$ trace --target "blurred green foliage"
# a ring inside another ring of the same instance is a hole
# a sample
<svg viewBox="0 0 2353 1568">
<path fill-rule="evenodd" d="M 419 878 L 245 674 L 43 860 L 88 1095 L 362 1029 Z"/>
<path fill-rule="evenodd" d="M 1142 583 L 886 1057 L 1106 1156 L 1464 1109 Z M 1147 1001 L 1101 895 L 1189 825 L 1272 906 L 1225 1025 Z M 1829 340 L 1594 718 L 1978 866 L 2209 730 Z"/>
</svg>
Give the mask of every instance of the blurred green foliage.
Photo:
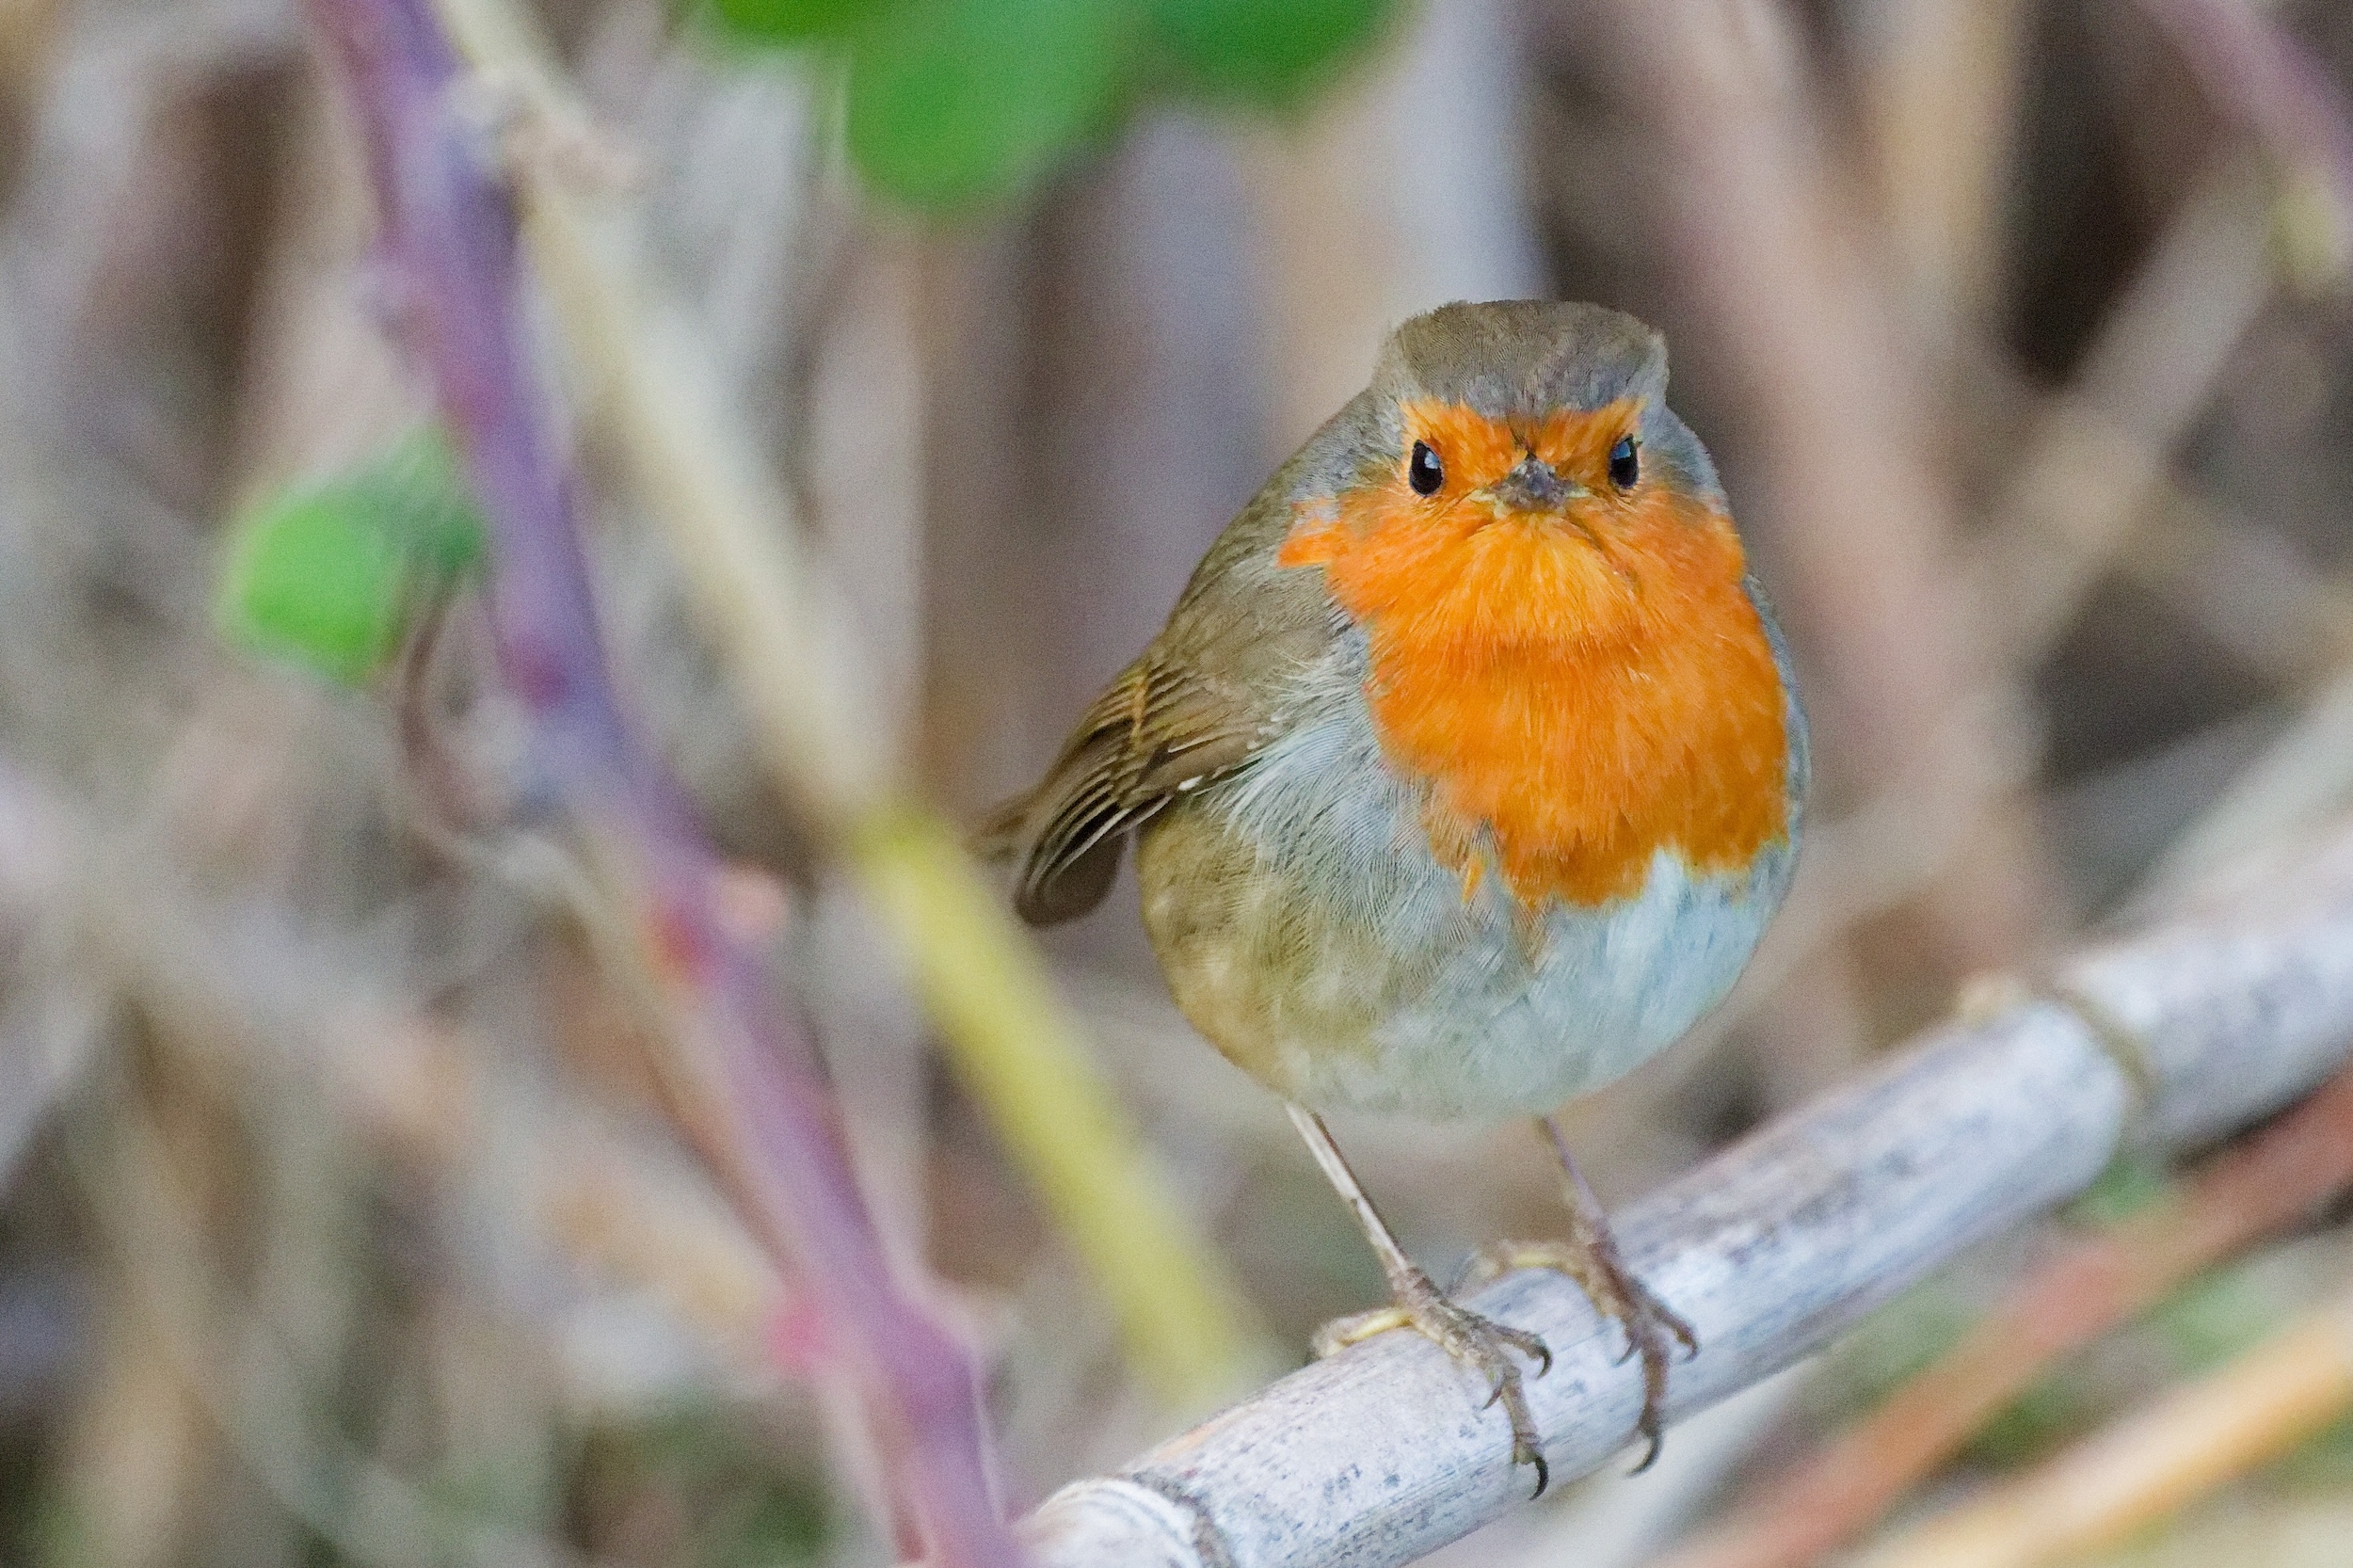
<svg viewBox="0 0 2353 1568">
<path fill-rule="evenodd" d="M 779 1449 L 774 1435 L 744 1411 L 715 1403 L 683 1405 L 633 1422 L 599 1425 L 584 1433 L 573 1480 L 574 1496 L 569 1512 L 575 1538 L 600 1560 L 658 1561 L 665 1568 L 786 1568 L 824 1560 L 831 1536 L 829 1492 L 823 1469 Z"/>
<path fill-rule="evenodd" d="M 1325 84 L 1344 63 L 1380 36 L 1393 8 L 1387 0 L 1152 0 L 1151 27 L 1185 84 L 1203 94 L 1282 110 L 1295 106 Z"/>
<path fill-rule="evenodd" d="M 344 474 L 270 494 L 233 521 L 215 598 L 216 625 L 231 643 L 352 686 L 364 682 L 398 652 L 413 616 L 456 581 L 479 567 L 485 548 L 485 525 L 447 441 L 437 426 L 409 434 L 366 463 Z"/>
<path fill-rule="evenodd" d="M 2152 1377 L 2169 1384 L 2204 1374 L 2250 1351 L 2288 1324 L 2303 1291 L 2265 1273 L 2265 1260 L 2281 1256 L 2277 1247 L 2206 1272 L 2187 1281 L 2137 1321 L 2121 1326 L 2101 1344 L 2063 1358 L 1977 1432 L 1961 1453 L 1964 1464 L 2002 1471 L 2033 1463 L 2121 1415 L 2127 1405 L 2144 1399 Z M 1814 1395 L 1817 1419 L 1841 1424 L 1874 1407 L 1952 1349 L 1979 1320 L 1989 1302 L 1963 1267 L 1923 1281 L 1863 1321 L 1833 1353 Z M 2180 1182 L 2159 1163 L 2120 1159 L 2065 1213 L 2071 1224 L 2104 1230 L 2180 1197 Z M 2353 1421 L 2348 1419 L 2301 1445 L 2274 1467 L 2279 1478 L 2297 1484 L 2336 1485 L 2353 1478 Z"/>
<path fill-rule="evenodd" d="M 858 35 L 848 75 L 845 133 L 851 156 L 871 182 L 905 200 L 940 206 L 1008 187 L 1036 175 L 1064 151 L 1105 130 L 1120 93 L 1126 41 L 1114 33 L 1112 8 L 1095 0 L 920 0 L 889 10 L 886 19 Z"/>
<path fill-rule="evenodd" d="M 844 132 L 850 156 L 870 184 L 894 199 L 934 210 L 954 209 L 1013 194 L 1075 151 L 1104 138 L 1138 102 L 1158 93 L 1280 111 L 1300 106 L 1381 36 L 1397 8 L 1396 0 L 701 0 L 705 15 L 722 38 L 747 43 L 812 49 L 837 60 L 844 72 Z"/>
<path fill-rule="evenodd" d="M 1952 1349 L 1977 1320 L 1981 1307 L 1942 1275 L 1906 1292 L 1864 1321 L 1833 1353 L 1817 1396 L 1834 1420 L 1849 1420 L 1874 1407 Z M 2027 1462 L 2094 1425 L 2099 1411 L 2092 1393 L 2062 1368 L 2038 1381 L 1975 1432 L 1961 1453 L 1966 1463 L 2002 1470 Z"/>
<path fill-rule="evenodd" d="M 2093 1185 L 2077 1197 L 2064 1211 L 2068 1224 L 2092 1230 L 2114 1225 L 2178 1194 L 2178 1185 L 2163 1165 L 2148 1159 L 2125 1157 L 2112 1160 Z"/>
</svg>

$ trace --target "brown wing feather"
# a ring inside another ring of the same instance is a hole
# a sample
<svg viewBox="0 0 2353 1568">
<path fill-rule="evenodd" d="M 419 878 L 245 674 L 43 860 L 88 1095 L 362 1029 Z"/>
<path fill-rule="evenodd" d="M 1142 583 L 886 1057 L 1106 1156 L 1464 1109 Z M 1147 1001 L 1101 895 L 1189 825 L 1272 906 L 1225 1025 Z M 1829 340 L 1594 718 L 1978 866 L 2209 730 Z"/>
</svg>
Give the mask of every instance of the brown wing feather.
<svg viewBox="0 0 2353 1568">
<path fill-rule="evenodd" d="M 1090 708 L 1040 784 L 993 812 L 978 841 L 984 852 L 1022 861 L 1014 897 L 1017 912 L 1033 924 L 1048 924 L 1074 918 L 1094 907 L 1109 888 L 1127 836 L 1179 795 L 1244 763 L 1266 731 L 1263 712 L 1230 689 L 1161 661 L 1156 648 L 1124 672 Z"/>
<path fill-rule="evenodd" d="M 1019 862 L 1016 908 L 1031 923 L 1049 924 L 1082 915 L 1105 896 L 1127 839 L 1176 801 L 1241 769 L 1290 721 L 1286 710 L 1299 672 L 1331 651 L 1338 623 L 1318 569 L 1279 569 L 1274 554 L 1292 519 L 1294 496 L 1327 492 L 1363 462 L 1390 463 L 1375 433 L 1376 400 L 1368 392 L 1355 400 L 1276 472 L 1216 541 L 1194 573 L 1164 630 L 1090 707 L 1039 785 L 994 811 L 976 840 L 984 853 Z"/>
</svg>

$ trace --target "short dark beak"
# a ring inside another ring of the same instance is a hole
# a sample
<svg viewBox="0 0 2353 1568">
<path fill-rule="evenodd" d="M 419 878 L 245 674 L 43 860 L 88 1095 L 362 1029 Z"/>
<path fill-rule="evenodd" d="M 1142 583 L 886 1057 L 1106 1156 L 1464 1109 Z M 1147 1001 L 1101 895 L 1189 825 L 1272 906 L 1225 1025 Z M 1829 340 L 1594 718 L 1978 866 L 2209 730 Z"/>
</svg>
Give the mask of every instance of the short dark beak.
<svg viewBox="0 0 2353 1568">
<path fill-rule="evenodd" d="M 1551 467 L 1531 453 L 1505 476 L 1488 488 L 1487 494 L 1497 504 L 1512 510 L 1530 512 L 1560 512 L 1568 501 L 1585 494 L 1583 487 L 1561 480 Z"/>
</svg>

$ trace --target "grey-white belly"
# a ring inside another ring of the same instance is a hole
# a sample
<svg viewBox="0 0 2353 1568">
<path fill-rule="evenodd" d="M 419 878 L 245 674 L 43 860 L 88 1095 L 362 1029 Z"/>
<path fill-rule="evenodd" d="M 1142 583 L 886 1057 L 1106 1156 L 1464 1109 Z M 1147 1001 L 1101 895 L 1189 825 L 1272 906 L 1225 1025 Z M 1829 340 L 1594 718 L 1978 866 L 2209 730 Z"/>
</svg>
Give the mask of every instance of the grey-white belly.
<svg viewBox="0 0 2353 1568">
<path fill-rule="evenodd" d="M 1243 774 L 1182 803 L 1147 826 L 1139 848 L 1146 922 L 1180 1008 L 1222 1051 L 1277 1093 L 1312 1108 L 1386 1110 L 1441 1118 L 1547 1112 L 1571 1096 L 1614 1080 L 1678 1038 L 1730 990 L 1782 898 L 1795 860 L 1794 840 L 1771 844 L 1744 875 L 1693 874 L 1674 852 L 1659 850 L 1636 895 L 1594 908 L 1554 905 L 1531 919 L 1491 874 L 1466 899 L 1462 876 L 1436 860 L 1420 824 L 1418 794 L 1383 765 L 1361 701 L 1278 741 Z"/>
</svg>

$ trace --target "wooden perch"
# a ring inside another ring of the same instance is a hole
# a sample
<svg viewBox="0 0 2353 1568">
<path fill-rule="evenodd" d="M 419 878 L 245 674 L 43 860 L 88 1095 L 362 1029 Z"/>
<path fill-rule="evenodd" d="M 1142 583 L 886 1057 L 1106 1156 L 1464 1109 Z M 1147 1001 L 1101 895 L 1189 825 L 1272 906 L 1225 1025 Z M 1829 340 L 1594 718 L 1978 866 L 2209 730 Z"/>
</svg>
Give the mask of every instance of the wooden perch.
<svg viewBox="0 0 2353 1568">
<path fill-rule="evenodd" d="M 2082 1191 L 2126 1143 L 2170 1148 L 2214 1139 L 2287 1104 L 2334 1072 L 2353 1046 L 2353 829 L 2342 829 L 2306 853 L 2134 937 L 2082 954 L 1993 1015 L 1936 1029 L 1852 1086 L 1750 1137 L 1620 1215 L 1617 1228 L 1639 1272 L 1698 1329 L 1700 1354 L 1673 1368 L 1668 1413 L 1680 1417 L 1718 1401 L 1808 1354 L 1870 1309 L 1975 1242 Z M 1048 1500 L 1024 1527 L 1037 1562 L 1050 1568 L 1377 1568 L 1408 1562 L 1495 1518 L 1528 1496 L 1502 1413 L 1435 1347 L 1408 1334 L 1386 1334 L 1296 1373 L 1108 1477 L 1077 1481 Z M 1597 1468 L 1626 1445 L 1641 1400 L 1640 1368 L 1617 1361 L 1623 1343 L 1563 1276 L 1522 1272 L 1471 1298 L 1480 1310 L 1544 1335 L 1556 1357 L 1552 1372 L 1528 1385 L 1556 1482 Z"/>
</svg>

